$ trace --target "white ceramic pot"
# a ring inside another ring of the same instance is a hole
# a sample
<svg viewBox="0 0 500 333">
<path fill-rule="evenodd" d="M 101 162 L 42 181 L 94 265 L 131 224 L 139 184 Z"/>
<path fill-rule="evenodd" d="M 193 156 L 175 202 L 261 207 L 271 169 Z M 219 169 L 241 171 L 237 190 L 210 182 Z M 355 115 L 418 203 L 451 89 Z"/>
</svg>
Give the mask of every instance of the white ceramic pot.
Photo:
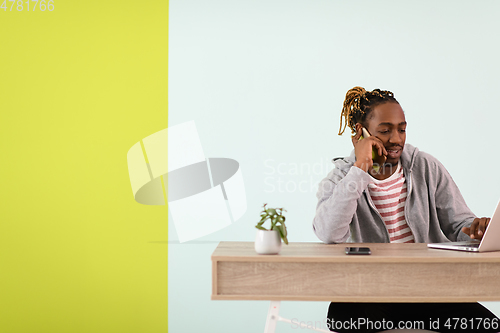
<svg viewBox="0 0 500 333">
<path fill-rule="evenodd" d="M 269 230 L 257 230 L 256 238 L 255 243 L 255 249 L 258 254 L 278 254 L 281 249 L 281 238 L 279 232 L 276 230 L 267 231 Z"/>
</svg>

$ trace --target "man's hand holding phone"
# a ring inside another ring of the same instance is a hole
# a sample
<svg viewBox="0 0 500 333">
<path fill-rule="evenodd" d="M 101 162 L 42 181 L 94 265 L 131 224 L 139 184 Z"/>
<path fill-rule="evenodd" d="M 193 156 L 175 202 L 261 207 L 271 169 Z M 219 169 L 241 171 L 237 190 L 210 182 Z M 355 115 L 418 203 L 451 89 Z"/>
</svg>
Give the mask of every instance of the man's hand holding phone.
<svg viewBox="0 0 500 333">
<path fill-rule="evenodd" d="M 362 126 L 356 126 L 357 130 L 356 134 L 352 138 L 353 145 L 355 150 L 356 159 L 355 166 L 367 172 L 373 167 L 374 163 L 372 151 L 378 152 L 378 157 L 375 162 L 380 165 L 384 163 L 386 159 L 387 152 L 381 140 L 374 136 L 364 137 L 363 134 Z"/>
</svg>

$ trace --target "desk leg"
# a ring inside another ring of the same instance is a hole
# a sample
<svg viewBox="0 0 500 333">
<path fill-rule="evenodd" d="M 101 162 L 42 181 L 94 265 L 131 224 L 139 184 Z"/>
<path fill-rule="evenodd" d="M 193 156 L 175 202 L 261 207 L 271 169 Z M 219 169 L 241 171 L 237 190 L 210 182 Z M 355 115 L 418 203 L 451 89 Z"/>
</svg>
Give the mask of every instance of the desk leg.
<svg viewBox="0 0 500 333">
<path fill-rule="evenodd" d="M 279 316 L 280 301 L 271 301 L 270 304 L 267 316 L 264 333 L 274 333 L 275 331 Z"/>
<path fill-rule="evenodd" d="M 298 325 L 290 320 L 279 316 L 280 301 L 271 301 L 267 316 L 265 328 L 264 333 L 275 333 L 276 325 L 278 321 L 286 322 L 286 323 Z M 331 331 L 313 327 L 307 327 L 304 323 L 299 323 L 300 328 L 304 328 L 317 331 L 325 333 L 337 333 Z"/>
</svg>

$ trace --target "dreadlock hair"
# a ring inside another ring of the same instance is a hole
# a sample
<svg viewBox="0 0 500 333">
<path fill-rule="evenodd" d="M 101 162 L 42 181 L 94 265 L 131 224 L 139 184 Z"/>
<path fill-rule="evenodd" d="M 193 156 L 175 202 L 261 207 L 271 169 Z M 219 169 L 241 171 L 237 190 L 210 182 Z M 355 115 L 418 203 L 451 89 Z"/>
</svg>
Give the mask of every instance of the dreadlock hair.
<svg viewBox="0 0 500 333">
<path fill-rule="evenodd" d="M 340 127 L 338 135 L 342 135 L 344 132 L 347 125 L 351 130 L 353 135 L 356 131 L 355 127 L 356 123 L 364 123 L 368 115 L 375 106 L 389 102 L 394 102 L 399 104 L 395 98 L 393 92 L 377 89 L 372 90 L 374 91 L 367 91 L 363 88 L 358 86 L 349 90 L 346 95 L 341 114 Z"/>
</svg>

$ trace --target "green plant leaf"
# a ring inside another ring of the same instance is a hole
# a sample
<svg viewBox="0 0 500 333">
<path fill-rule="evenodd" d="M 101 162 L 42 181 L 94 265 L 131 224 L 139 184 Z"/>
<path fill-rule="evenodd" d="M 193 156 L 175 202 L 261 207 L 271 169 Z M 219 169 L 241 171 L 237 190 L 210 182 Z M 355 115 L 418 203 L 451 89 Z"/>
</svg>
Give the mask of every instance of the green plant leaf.
<svg viewBox="0 0 500 333">
<path fill-rule="evenodd" d="M 282 226 L 277 226 L 276 228 L 279 232 L 280 234 L 280 236 L 283 240 L 284 234 L 283 236 L 283 231 L 281 227 Z"/>
<path fill-rule="evenodd" d="M 279 229 L 280 233 L 280 235 L 285 244 L 289 245 L 288 244 L 287 233 L 286 229 L 284 225 L 280 225 Z"/>
<path fill-rule="evenodd" d="M 257 229 L 261 230 L 277 230 L 279 233 L 282 240 L 288 245 L 287 234 L 287 230 L 284 222 L 287 219 L 283 216 L 283 212 L 287 211 L 283 208 L 274 208 L 268 207 L 266 202 L 263 206 L 263 210 L 260 214 L 261 219 L 256 226 Z M 266 220 L 270 220 L 270 225 L 269 229 L 266 229 L 263 225 Z"/>
<path fill-rule="evenodd" d="M 277 218 L 275 217 L 274 216 L 271 220 L 271 224 L 272 226 L 276 226 L 277 224 Z"/>
<path fill-rule="evenodd" d="M 276 215 L 276 210 L 272 208 L 268 208 L 266 211 L 269 215 L 273 216 Z"/>
<path fill-rule="evenodd" d="M 283 239 L 283 240 L 286 245 L 288 245 L 288 240 L 286 236 L 285 236 L 281 238 Z"/>
<path fill-rule="evenodd" d="M 269 218 L 271 218 L 267 215 L 263 217 L 262 217 L 260 221 L 261 222 L 263 222 Z"/>
<path fill-rule="evenodd" d="M 263 217 L 257 224 L 257 226 L 262 226 L 266 220 L 270 218 L 269 216 L 265 216 L 267 217 Z"/>
</svg>

